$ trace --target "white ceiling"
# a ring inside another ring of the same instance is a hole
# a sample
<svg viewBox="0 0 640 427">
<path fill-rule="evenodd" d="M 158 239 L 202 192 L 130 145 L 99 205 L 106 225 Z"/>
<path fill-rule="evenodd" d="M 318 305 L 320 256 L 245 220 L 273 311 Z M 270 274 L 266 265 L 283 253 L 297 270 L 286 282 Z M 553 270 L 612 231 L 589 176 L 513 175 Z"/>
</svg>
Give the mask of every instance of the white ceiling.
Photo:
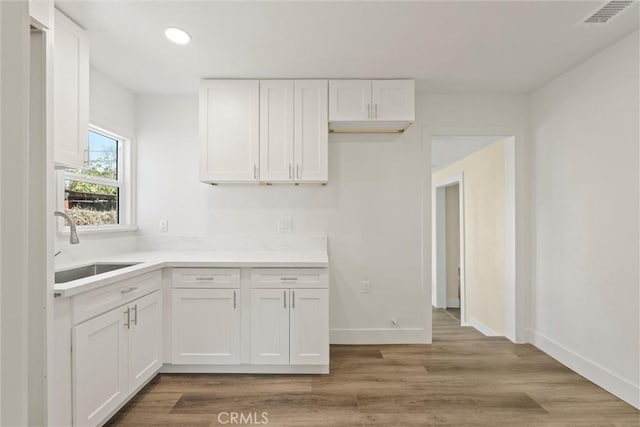
<svg viewBox="0 0 640 427">
<path fill-rule="evenodd" d="M 505 139 L 505 136 L 435 136 L 432 140 L 432 172 L 435 172 L 484 148 L 498 141 Z"/>
<path fill-rule="evenodd" d="M 183 93 L 196 91 L 199 78 L 330 77 L 379 78 L 400 77 L 415 78 L 421 91 L 510 92 L 529 92 L 638 28 L 638 3 L 602 28 L 574 25 L 600 5 L 602 1 L 523 1 L 355 2 L 295 2 L 139 1 L 56 1 L 57 6 L 89 31 L 92 63 L 136 93 Z M 193 35 L 192 44 L 185 46 L 172 45 L 162 33 L 167 26 L 179 26 Z"/>
</svg>

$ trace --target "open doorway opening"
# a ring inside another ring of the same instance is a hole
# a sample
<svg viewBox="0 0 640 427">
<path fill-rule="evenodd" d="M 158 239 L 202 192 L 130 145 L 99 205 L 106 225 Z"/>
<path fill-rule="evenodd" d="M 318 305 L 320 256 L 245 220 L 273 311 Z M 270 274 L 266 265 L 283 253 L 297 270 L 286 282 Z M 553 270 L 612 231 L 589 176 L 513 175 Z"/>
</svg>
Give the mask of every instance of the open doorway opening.
<svg viewBox="0 0 640 427">
<path fill-rule="evenodd" d="M 514 152 L 514 138 L 506 136 L 449 136 L 432 138 L 433 250 L 433 293 L 432 298 L 434 310 L 440 310 L 456 320 L 460 326 L 471 326 L 485 335 L 511 337 L 515 322 L 515 280 L 513 276 L 515 269 L 515 241 Z"/>
</svg>

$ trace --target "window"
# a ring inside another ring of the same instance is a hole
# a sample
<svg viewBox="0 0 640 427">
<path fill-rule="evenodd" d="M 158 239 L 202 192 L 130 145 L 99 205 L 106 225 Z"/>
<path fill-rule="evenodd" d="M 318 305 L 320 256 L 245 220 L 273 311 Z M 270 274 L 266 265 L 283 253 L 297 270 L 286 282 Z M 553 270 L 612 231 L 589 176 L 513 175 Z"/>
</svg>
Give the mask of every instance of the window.
<svg viewBox="0 0 640 427">
<path fill-rule="evenodd" d="M 92 127 L 89 131 L 88 151 L 85 169 L 66 169 L 62 174 L 63 209 L 73 219 L 80 228 L 107 229 L 119 229 L 123 226 L 130 226 L 131 210 L 129 169 L 129 152 L 128 141 L 124 138 L 98 128 Z"/>
</svg>

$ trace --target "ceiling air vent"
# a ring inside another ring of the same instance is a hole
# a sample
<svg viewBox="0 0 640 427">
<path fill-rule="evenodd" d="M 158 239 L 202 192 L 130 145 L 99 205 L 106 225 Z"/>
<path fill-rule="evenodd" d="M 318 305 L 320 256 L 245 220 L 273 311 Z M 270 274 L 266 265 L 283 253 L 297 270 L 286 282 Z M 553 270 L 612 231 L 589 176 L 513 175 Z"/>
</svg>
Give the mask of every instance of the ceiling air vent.
<svg viewBox="0 0 640 427">
<path fill-rule="evenodd" d="M 637 0 L 616 0 L 607 2 L 602 6 L 587 16 L 584 20 L 579 23 L 581 25 L 605 25 L 634 3 Z"/>
</svg>

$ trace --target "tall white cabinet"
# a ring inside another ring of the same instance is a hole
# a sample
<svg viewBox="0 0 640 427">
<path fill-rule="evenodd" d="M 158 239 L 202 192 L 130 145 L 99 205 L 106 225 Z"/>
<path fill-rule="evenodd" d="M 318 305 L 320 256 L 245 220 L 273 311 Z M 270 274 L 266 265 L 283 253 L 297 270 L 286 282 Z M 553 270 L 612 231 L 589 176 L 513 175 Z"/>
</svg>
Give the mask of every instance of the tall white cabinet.
<svg viewBox="0 0 640 427">
<path fill-rule="evenodd" d="M 85 31 L 60 11 L 55 9 L 54 51 L 54 75 L 53 79 L 54 93 L 54 143 L 55 147 L 54 158 L 57 167 L 83 168 L 88 158 L 89 95 L 89 47 L 88 38 Z"/>
<path fill-rule="evenodd" d="M 201 181 L 215 184 L 220 183 L 262 182 L 267 183 L 325 183 L 328 177 L 328 82 L 324 80 L 202 80 L 200 97 Z"/>
</svg>

